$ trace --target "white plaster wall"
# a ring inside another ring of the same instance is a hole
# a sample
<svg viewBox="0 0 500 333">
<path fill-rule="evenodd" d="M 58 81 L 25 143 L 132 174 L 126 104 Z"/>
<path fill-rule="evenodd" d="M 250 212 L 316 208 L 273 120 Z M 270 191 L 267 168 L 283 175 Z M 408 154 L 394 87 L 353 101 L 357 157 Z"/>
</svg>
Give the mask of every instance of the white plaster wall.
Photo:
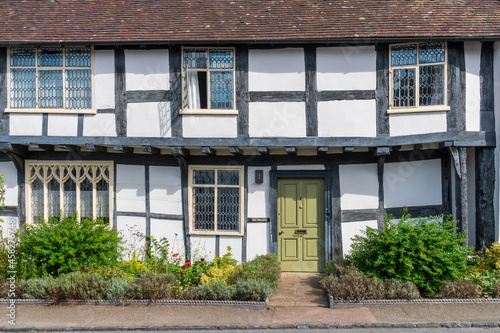
<svg viewBox="0 0 500 333">
<path fill-rule="evenodd" d="M 366 209 L 378 209 L 378 183 L 377 164 L 360 164 L 358 165 L 340 165 L 339 168 L 340 188 L 341 198 L 341 210 Z"/>
<path fill-rule="evenodd" d="M 447 132 L 447 127 L 446 112 L 425 112 L 421 113 L 397 114 L 390 114 L 389 116 L 390 136 L 400 136 L 417 134 L 421 134 L 441 132 Z"/>
<path fill-rule="evenodd" d="M 118 164 L 116 167 L 116 207 L 117 211 L 130 212 L 145 212 L 145 166 L 129 165 L 122 165 Z"/>
<path fill-rule="evenodd" d="M 373 228 L 377 228 L 377 220 L 371 221 L 351 222 L 341 223 L 342 237 L 342 244 L 343 252 L 344 256 L 350 253 L 351 251 L 352 238 L 356 235 L 362 235 L 362 232 L 368 227 Z"/>
<path fill-rule="evenodd" d="M 247 223 L 247 262 L 253 259 L 259 255 L 263 255 L 269 253 L 269 234 L 270 236 L 269 227 L 269 223 Z"/>
<path fill-rule="evenodd" d="M 249 135 L 252 137 L 306 137 L 306 124 L 305 103 L 301 102 L 259 102 L 257 103 L 249 103 Z"/>
<path fill-rule="evenodd" d="M 305 68 L 304 51 L 300 48 L 288 48 L 289 49 L 253 50 L 249 50 L 249 79 L 249 91 L 305 91 Z"/>
<path fill-rule="evenodd" d="M 270 217 L 269 191 L 270 189 L 270 173 L 271 167 L 248 167 L 248 209 L 247 213 L 249 218 L 263 218 Z M 264 182 L 261 184 L 255 184 L 255 170 L 264 170 Z"/>
<path fill-rule="evenodd" d="M 336 101 L 318 102 L 318 135 L 321 137 L 376 137 L 376 100 L 355 100 L 353 101 Z"/>
<path fill-rule="evenodd" d="M 176 167 L 150 166 L 150 209 L 151 213 L 155 213 L 177 215 L 182 215 L 181 181 L 180 168 Z"/>
<path fill-rule="evenodd" d="M 10 135 L 27 136 L 38 136 L 42 135 L 42 114 L 15 114 L 11 113 L 10 116 L 10 132 L 9 130 Z"/>
<path fill-rule="evenodd" d="M 476 227 L 475 223 L 476 217 L 475 194 L 476 189 L 475 182 L 475 149 L 470 147 L 467 151 L 467 181 L 468 213 L 468 222 L 469 232 L 467 236 L 466 236 L 469 240 L 469 246 L 475 246 L 476 232 Z"/>
<path fill-rule="evenodd" d="M 293 171 L 298 170 L 296 171 L 305 170 L 303 171 L 312 170 L 325 170 L 325 166 L 321 164 L 317 164 L 313 165 L 287 165 L 277 166 L 277 170 L 291 170 Z"/>
<path fill-rule="evenodd" d="M 317 86 L 319 91 L 330 90 L 374 90 L 376 87 L 376 52 L 374 46 L 343 46 L 339 47 L 317 48 Z"/>
<path fill-rule="evenodd" d="M 190 236 L 191 249 L 191 253 L 193 261 L 195 261 L 200 258 L 204 258 L 209 260 L 209 262 L 213 260 L 216 254 L 216 236 Z"/>
<path fill-rule="evenodd" d="M 171 123 L 170 102 L 151 102 L 149 103 L 129 103 L 127 106 L 127 136 L 132 137 L 171 137 Z"/>
<path fill-rule="evenodd" d="M 464 42 L 466 78 L 466 131 L 480 131 L 480 69 L 481 45 L 481 42 Z"/>
<path fill-rule="evenodd" d="M 94 90 L 95 94 L 95 105 L 96 109 L 115 109 L 115 67 L 114 50 L 95 50 L 95 61 L 94 82 L 95 86 Z"/>
<path fill-rule="evenodd" d="M 125 50 L 125 57 L 126 79 L 126 86 L 128 91 L 135 90 L 166 90 L 170 89 L 169 82 L 169 51 L 167 50 Z"/>
<path fill-rule="evenodd" d="M 113 137 L 117 136 L 116 130 L 116 126 L 115 115 L 111 114 L 103 113 L 104 114 L 88 115 L 84 115 L 83 136 L 106 136 Z"/>
<path fill-rule="evenodd" d="M 16 232 L 19 227 L 19 221 L 18 217 L 6 216 L 4 216 L 0 215 L 0 235 L 2 239 L 5 238 L 9 237 L 14 233 Z"/>
<path fill-rule="evenodd" d="M 222 256 L 228 252 L 227 249 L 228 246 L 231 247 L 232 258 L 233 258 L 239 261 L 237 262 L 242 262 L 242 237 L 221 236 L 219 241 L 221 254 L 220 252 L 219 256 Z"/>
<path fill-rule="evenodd" d="M 124 241 L 125 242 L 124 246 L 125 248 L 123 253 L 125 259 L 130 259 L 135 252 L 141 259 L 144 253 L 144 238 L 136 234 L 139 233 L 145 236 L 146 230 L 146 219 L 143 217 L 139 217 L 117 216 L 117 230 Z"/>
<path fill-rule="evenodd" d="M 237 137 L 237 116 L 233 115 L 183 115 L 182 117 L 183 137 L 206 137 L 229 138 Z"/>
<path fill-rule="evenodd" d="M 442 205 L 442 199 L 441 162 L 439 159 L 421 161 L 416 154 L 413 161 L 408 162 L 386 163 L 384 167 L 384 185 L 385 207 L 389 208 L 394 207 L 413 206 L 436 205 Z"/>
<path fill-rule="evenodd" d="M 4 204 L 7 206 L 17 206 L 18 202 L 18 193 L 17 174 L 17 170 L 12 162 L 8 161 L 9 162 L 0 162 L 0 172 L 3 176 L 5 189 L 5 199 Z"/>
<path fill-rule="evenodd" d="M 155 219 L 151 219 L 151 227 L 150 225 L 151 236 L 160 241 L 163 238 L 167 238 L 169 242 L 169 254 L 180 253 L 184 256 L 184 249 L 183 226 L 183 221 L 179 220 L 171 220 Z"/>
<path fill-rule="evenodd" d="M 78 115 L 64 115 L 48 114 L 48 136 L 78 136 Z"/>
</svg>

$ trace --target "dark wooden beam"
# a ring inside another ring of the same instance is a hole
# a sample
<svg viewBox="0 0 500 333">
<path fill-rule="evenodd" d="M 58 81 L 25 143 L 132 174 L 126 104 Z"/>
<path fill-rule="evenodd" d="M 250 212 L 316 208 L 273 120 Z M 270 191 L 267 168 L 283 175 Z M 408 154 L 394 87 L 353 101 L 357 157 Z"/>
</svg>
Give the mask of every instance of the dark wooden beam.
<svg viewBox="0 0 500 333">
<path fill-rule="evenodd" d="M 353 90 L 351 91 L 320 91 L 316 94 L 318 94 L 318 101 L 329 101 L 350 100 L 370 100 L 375 99 L 376 94 L 374 90 Z"/>
<path fill-rule="evenodd" d="M 328 150 L 328 147 L 326 146 L 319 146 L 317 149 L 317 154 L 322 155 L 327 154 Z"/>
<path fill-rule="evenodd" d="M 390 148 L 388 147 L 377 147 L 373 148 L 373 155 L 376 156 L 385 156 L 390 155 Z"/>
<path fill-rule="evenodd" d="M 398 152 L 399 151 L 403 148 L 402 147 L 401 145 L 395 145 L 397 146 L 393 146 L 391 147 L 392 151 Z"/>
<path fill-rule="evenodd" d="M 454 142 L 452 141 L 443 141 L 445 142 L 440 142 L 439 145 L 440 148 L 447 148 L 452 147 L 454 146 Z"/>
<path fill-rule="evenodd" d="M 171 147 L 171 154 L 175 157 L 181 157 L 185 159 L 187 159 L 190 155 L 190 154 L 189 150 L 182 147 Z"/>
<path fill-rule="evenodd" d="M 153 102 L 157 102 L 172 101 L 172 95 L 170 91 L 166 90 L 147 90 L 145 91 L 127 91 L 127 103 L 138 103 Z"/>
<path fill-rule="evenodd" d="M 242 156 L 243 154 L 243 153 L 242 149 L 236 146 L 229 146 L 229 152 L 234 155 L 237 156 Z"/>
<path fill-rule="evenodd" d="M 389 117 L 387 111 L 389 107 L 389 45 L 386 43 L 377 43 L 375 49 L 376 47 L 376 89 L 375 93 L 377 116 L 377 137 L 389 136 Z"/>
<path fill-rule="evenodd" d="M 27 146 L 15 144 L 12 144 L 8 142 L 0 142 L 0 151 L 6 153 L 13 153 L 24 158 L 26 158 L 28 154 L 28 150 Z"/>
<path fill-rule="evenodd" d="M 215 156 L 216 154 L 216 150 L 210 147 L 206 146 L 201 148 L 202 153 L 209 156 Z"/>
<path fill-rule="evenodd" d="M 268 147 L 264 146 L 259 146 L 257 149 L 259 154 L 264 155 L 269 155 L 269 151 Z"/>
<path fill-rule="evenodd" d="M 170 89 L 172 100 L 170 104 L 171 116 L 171 129 L 172 137 L 182 137 L 183 128 L 182 127 L 182 117 L 181 113 L 182 107 L 182 70 L 181 66 L 182 62 L 181 47 L 180 45 L 176 45 L 169 48 L 169 71 Z"/>
<path fill-rule="evenodd" d="M 107 152 L 107 148 L 104 146 L 95 145 L 92 143 L 86 143 L 85 145 L 86 149 L 95 152 Z"/>
<path fill-rule="evenodd" d="M 306 123 L 306 136 L 318 137 L 318 118 L 317 93 L 317 64 L 316 47 L 312 46 L 304 47 L 305 71 L 305 88 L 306 92 L 305 99 Z"/>
<path fill-rule="evenodd" d="M 423 145 L 421 144 L 415 144 L 414 146 L 414 150 L 421 150 L 423 149 Z"/>
<path fill-rule="evenodd" d="M 134 149 L 133 147 L 125 147 L 122 145 L 114 145 L 113 147 L 113 151 L 116 151 L 124 153 L 129 153 L 127 154 L 133 153 Z"/>
<path fill-rule="evenodd" d="M 150 145 L 143 145 L 142 147 L 142 151 L 147 153 L 154 154 L 160 154 L 161 152 L 161 150 L 159 148 L 153 147 Z"/>
<path fill-rule="evenodd" d="M 10 115 L 4 111 L 7 107 L 8 94 L 6 89 L 7 85 L 7 79 L 8 73 L 7 68 L 8 58 L 7 53 L 7 49 L 8 48 L 4 47 L 0 49 L 0 88 L 1 86 L 0 93 L 0 135 L 9 135 L 10 129 L 10 124 L 9 126 L 10 119 Z"/>
<path fill-rule="evenodd" d="M 297 154 L 297 150 L 295 146 L 289 146 L 285 147 L 285 150 L 288 155 L 295 155 Z"/>
<path fill-rule="evenodd" d="M 30 142 L 29 145 L 29 149 L 34 149 L 46 151 L 52 151 L 54 150 L 54 146 L 52 145 L 47 145 L 35 143 L 34 142 Z"/>
<path fill-rule="evenodd" d="M 115 67 L 115 109 L 116 131 L 118 137 L 127 137 L 127 104 L 126 83 L 125 56 L 124 49 L 117 49 L 114 51 Z"/>
<path fill-rule="evenodd" d="M 235 104 L 238 111 L 238 136 L 248 137 L 249 131 L 249 103 L 248 84 L 249 86 L 248 77 L 248 47 L 244 45 L 236 47 L 235 81 L 236 93 L 236 99 Z"/>
</svg>

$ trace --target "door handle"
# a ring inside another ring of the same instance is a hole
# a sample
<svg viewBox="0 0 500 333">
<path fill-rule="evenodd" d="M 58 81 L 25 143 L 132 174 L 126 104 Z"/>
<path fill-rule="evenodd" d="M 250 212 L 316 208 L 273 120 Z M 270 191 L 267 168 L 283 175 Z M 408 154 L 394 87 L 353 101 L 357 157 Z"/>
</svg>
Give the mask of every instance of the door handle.
<svg viewBox="0 0 500 333">
<path fill-rule="evenodd" d="M 277 234 L 280 235 L 281 235 L 285 232 L 283 231 L 281 231 Z"/>
</svg>

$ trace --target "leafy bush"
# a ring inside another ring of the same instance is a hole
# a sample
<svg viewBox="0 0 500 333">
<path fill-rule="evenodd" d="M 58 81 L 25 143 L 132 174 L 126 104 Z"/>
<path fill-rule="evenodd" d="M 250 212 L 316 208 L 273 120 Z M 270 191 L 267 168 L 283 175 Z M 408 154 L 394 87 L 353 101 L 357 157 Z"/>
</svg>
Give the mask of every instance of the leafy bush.
<svg viewBox="0 0 500 333">
<path fill-rule="evenodd" d="M 133 280 L 132 284 L 130 287 L 128 295 L 130 299 L 153 299 L 151 300 L 168 299 L 174 294 L 174 289 L 173 287 L 179 285 L 174 275 L 170 274 L 160 274 L 156 275 L 153 273 L 148 272 Z"/>
<path fill-rule="evenodd" d="M 484 258 L 481 258 L 476 264 L 473 271 L 477 273 L 484 273 L 487 271 L 493 271 L 500 270 L 500 243 L 496 242 L 489 248 L 485 249 Z"/>
<path fill-rule="evenodd" d="M 474 299 L 480 297 L 480 292 L 479 288 L 476 284 L 471 281 L 462 278 L 455 281 L 447 281 L 439 290 L 436 296 L 439 298 L 446 298 L 455 299 L 453 298 L 462 299 Z"/>
<path fill-rule="evenodd" d="M 495 298 L 500 296 L 500 271 L 495 271 L 491 272 L 487 271 L 484 273 L 472 273 L 464 278 L 467 280 L 477 285 L 479 289 L 481 297 L 486 298 Z"/>
<path fill-rule="evenodd" d="M 234 285 L 234 293 L 233 298 L 242 301 L 264 301 L 270 296 L 274 289 L 269 282 L 266 282 L 262 280 L 252 279 L 246 280 L 238 280 Z"/>
<path fill-rule="evenodd" d="M 91 265 L 96 268 L 116 266 L 120 257 L 121 241 L 116 230 L 111 230 L 99 220 L 85 219 L 80 223 L 75 213 L 73 216 L 59 220 L 51 217 L 48 221 L 42 221 L 38 224 L 24 225 L 24 232 L 19 234 L 19 244 L 16 251 L 18 266 L 18 275 L 25 278 L 41 276 L 49 274 L 55 276 L 65 273 L 83 270 L 86 266 Z"/>
<path fill-rule="evenodd" d="M 396 279 L 389 279 L 384 281 L 384 288 L 385 294 L 384 299 L 415 299 L 419 298 L 419 291 L 417 287 L 413 282 L 407 281 L 403 281 Z"/>
<path fill-rule="evenodd" d="M 266 281 L 274 290 L 277 286 L 280 277 L 281 269 L 280 262 L 278 261 L 278 257 L 274 254 L 268 254 L 259 256 L 252 260 L 242 264 L 242 270 L 238 277 L 239 279 L 246 280 L 256 279 Z"/>
<path fill-rule="evenodd" d="M 196 286 L 190 288 L 183 294 L 183 298 L 189 299 L 204 300 L 230 300 L 233 292 L 232 288 L 222 281 L 214 281 L 209 284 Z"/>
<path fill-rule="evenodd" d="M 367 228 L 364 236 L 357 235 L 353 239 L 351 255 L 346 256 L 349 262 L 370 276 L 381 278 L 395 278 L 408 281 L 412 281 L 420 288 L 427 292 L 437 291 L 447 280 L 455 280 L 467 273 L 467 256 L 473 252 L 472 247 L 463 247 L 461 243 L 465 242 L 464 233 L 458 232 L 449 216 L 444 216 L 410 219 L 410 215 L 405 210 L 399 221 L 395 221 L 386 215 L 384 229 Z"/>
<path fill-rule="evenodd" d="M 113 278 L 108 281 L 108 286 L 106 292 L 105 298 L 111 300 L 122 300 L 126 299 L 130 292 L 131 287 L 130 286 L 128 280 L 121 278 Z"/>
<path fill-rule="evenodd" d="M 33 299 L 41 299 L 52 298 L 54 294 L 54 289 L 57 284 L 57 280 L 50 276 L 45 277 L 37 278 L 30 279 L 26 281 L 26 286 L 24 294 L 23 293 L 22 298 Z M 57 296 L 56 299 L 60 299 Z"/>
</svg>

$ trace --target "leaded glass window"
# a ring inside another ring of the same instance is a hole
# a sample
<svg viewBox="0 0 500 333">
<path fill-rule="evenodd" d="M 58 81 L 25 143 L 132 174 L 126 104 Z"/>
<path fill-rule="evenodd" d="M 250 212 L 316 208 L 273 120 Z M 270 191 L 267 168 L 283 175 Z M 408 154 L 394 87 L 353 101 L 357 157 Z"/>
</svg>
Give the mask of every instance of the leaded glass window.
<svg viewBox="0 0 500 333">
<path fill-rule="evenodd" d="M 88 47 L 69 47 L 31 48 L 27 47 L 17 48 L 12 47 L 9 51 L 10 94 L 9 99 L 9 108 L 13 110 L 20 109 L 45 109 L 86 110 L 92 109 L 92 49 Z"/>
<path fill-rule="evenodd" d="M 400 108 L 417 108 L 437 106 L 446 106 L 446 44 L 439 42 L 437 43 L 417 43 L 397 45 L 392 45 L 390 49 L 391 81 L 391 109 Z"/>
<path fill-rule="evenodd" d="M 64 216 L 70 216 L 77 211 L 79 218 L 91 217 L 96 218 L 102 218 L 107 225 L 110 221 L 111 209 L 111 200 L 112 166 L 112 162 L 64 162 L 26 161 L 27 169 L 26 174 L 28 181 L 27 191 L 30 202 L 27 206 L 27 221 L 36 223 L 43 219 L 51 217 L 60 217 L 61 211 Z"/>
<path fill-rule="evenodd" d="M 234 49 L 230 48 L 183 48 L 183 109 L 198 110 L 206 109 L 217 110 L 234 110 Z"/>
<path fill-rule="evenodd" d="M 189 186 L 190 194 L 190 230 L 194 233 L 208 234 L 241 235 L 243 231 L 242 226 L 243 180 L 243 167 L 207 167 L 191 167 L 190 172 L 190 182 Z"/>
</svg>

